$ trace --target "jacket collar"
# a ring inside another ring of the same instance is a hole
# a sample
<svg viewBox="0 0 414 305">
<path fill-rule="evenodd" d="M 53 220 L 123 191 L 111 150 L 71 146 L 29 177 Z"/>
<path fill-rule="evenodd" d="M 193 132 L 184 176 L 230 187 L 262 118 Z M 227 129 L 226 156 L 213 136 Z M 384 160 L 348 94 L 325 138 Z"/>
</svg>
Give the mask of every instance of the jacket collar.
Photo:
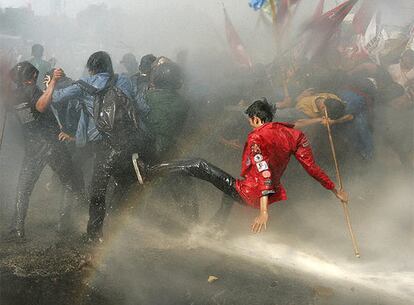
<svg viewBox="0 0 414 305">
<path fill-rule="evenodd" d="M 270 126 L 280 125 L 291 128 L 295 127 L 294 126 L 294 124 L 292 124 L 285 122 L 268 122 L 270 123 L 266 123 L 259 127 L 253 130 L 254 131 L 258 131 L 262 129 L 272 127 Z"/>
</svg>

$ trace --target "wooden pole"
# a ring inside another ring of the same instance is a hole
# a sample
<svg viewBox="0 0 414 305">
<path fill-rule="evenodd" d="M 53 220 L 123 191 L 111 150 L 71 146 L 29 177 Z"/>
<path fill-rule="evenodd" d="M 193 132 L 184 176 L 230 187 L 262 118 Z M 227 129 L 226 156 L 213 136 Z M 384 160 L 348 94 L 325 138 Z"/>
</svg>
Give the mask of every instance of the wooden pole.
<svg viewBox="0 0 414 305">
<path fill-rule="evenodd" d="M 276 24 L 277 12 L 276 5 L 274 0 L 269 0 L 270 5 L 272 14 L 272 20 L 274 27 Z"/>
<path fill-rule="evenodd" d="M 5 108 L 7 107 L 2 108 L 4 109 L 0 109 L 2 111 L 1 120 L 2 125 L 0 131 L 0 152 L 1 150 L 1 149 L 3 141 L 4 133 L 6 125 L 7 117 L 7 110 Z"/>
<path fill-rule="evenodd" d="M 330 145 L 333 157 L 335 167 L 336 175 L 340 190 L 343 190 L 343 186 L 342 179 L 340 174 L 338 162 L 337 160 L 335 148 L 332 135 L 331 128 L 329 122 L 329 118 L 328 113 L 326 108 L 326 106 L 324 110 L 325 114 L 325 117 L 327 121 L 326 125 L 327 127 Z M 344 212 L 345 218 L 350 236 L 352 241 L 355 256 L 358 258 L 360 257 L 360 254 L 358 246 L 352 227 L 350 219 L 350 215 L 348 207 L 348 202 L 343 201 L 341 200 L 342 205 Z"/>
</svg>

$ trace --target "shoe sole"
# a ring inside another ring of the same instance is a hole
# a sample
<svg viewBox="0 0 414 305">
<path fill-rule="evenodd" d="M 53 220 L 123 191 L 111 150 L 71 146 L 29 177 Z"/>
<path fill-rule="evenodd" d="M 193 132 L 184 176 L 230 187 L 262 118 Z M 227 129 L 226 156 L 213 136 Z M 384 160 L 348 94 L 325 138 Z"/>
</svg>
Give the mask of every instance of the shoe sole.
<svg viewBox="0 0 414 305">
<path fill-rule="evenodd" d="M 144 183 L 143 178 L 139 169 L 137 161 L 139 158 L 139 157 L 138 153 L 134 153 L 132 156 L 132 160 L 135 171 L 138 181 L 139 184 L 143 185 Z"/>
</svg>

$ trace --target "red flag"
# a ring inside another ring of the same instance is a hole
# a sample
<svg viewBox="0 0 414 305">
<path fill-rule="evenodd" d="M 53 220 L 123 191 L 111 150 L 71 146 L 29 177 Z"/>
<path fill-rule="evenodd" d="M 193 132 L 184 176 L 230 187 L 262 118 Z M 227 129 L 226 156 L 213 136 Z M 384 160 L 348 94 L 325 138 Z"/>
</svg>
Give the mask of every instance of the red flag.
<svg viewBox="0 0 414 305">
<path fill-rule="evenodd" d="M 349 0 L 327 12 L 317 19 L 310 25 L 313 26 L 319 26 L 328 27 L 332 29 L 332 27 L 335 27 L 335 31 L 359 0 Z"/>
<path fill-rule="evenodd" d="M 301 0 L 281 0 L 279 3 L 279 7 L 276 22 L 276 32 L 277 36 L 276 36 L 278 43 L 278 47 L 281 48 L 284 46 L 292 28 L 291 25 L 292 21 L 296 14 Z M 293 10 L 290 9 L 295 6 Z"/>
<path fill-rule="evenodd" d="M 285 21 L 288 14 L 289 6 L 289 0 L 281 0 L 281 1 L 278 8 L 277 14 L 277 18 L 276 20 L 278 24 L 284 24 Z"/>
<path fill-rule="evenodd" d="M 278 24 L 283 24 L 285 23 L 287 18 L 288 18 L 289 13 L 289 9 L 294 5 L 299 3 L 301 1 L 299 0 L 280 0 L 280 2 L 278 6 L 277 17 L 278 18 L 276 20 Z"/>
<path fill-rule="evenodd" d="M 354 30 L 356 34 L 364 34 L 367 28 L 373 17 L 377 7 L 377 1 L 375 0 L 365 0 L 358 11 L 355 15 L 352 23 Z"/>
<path fill-rule="evenodd" d="M 305 52 L 307 57 L 311 58 L 319 53 L 320 54 L 321 49 L 328 44 L 329 41 L 332 37 L 339 29 L 342 22 L 352 9 L 359 0 L 349 0 L 329 11 L 324 14 L 310 23 L 307 28 L 307 41 L 306 45 L 307 49 Z"/>
<path fill-rule="evenodd" d="M 312 20 L 314 21 L 319 19 L 323 14 L 324 8 L 325 0 L 320 0 L 314 12 Z"/>
<path fill-rule="evenodd" d="M 225 28 L 227 40 L 229 44 L 232 54 L 236 60 L 238 62 L 243 65 L 250 67 L 252 67 L 252 63 L 251 59 L 244 46 L 227 13 L 226 9 L 224 9 L 225 21 Z"/>
</svg>

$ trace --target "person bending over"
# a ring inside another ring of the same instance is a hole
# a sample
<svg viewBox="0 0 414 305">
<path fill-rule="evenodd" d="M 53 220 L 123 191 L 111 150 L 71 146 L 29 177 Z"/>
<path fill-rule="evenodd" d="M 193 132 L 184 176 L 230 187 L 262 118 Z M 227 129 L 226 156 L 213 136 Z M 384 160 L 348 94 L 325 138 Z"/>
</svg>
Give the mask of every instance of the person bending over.
<svg viewBox="0 0 414 305">
<path fill-rule="evenodd" d="M 324 187 L 334 193 L 339 200 L 348 201 L 348 195 L 344 191 L 336 189 L 335 185 L 319 166 L 315 163 L 309 141 L 301 130 L 294 129 L 293 125 L 285 123 L 273 122 L 273 111 L 271 105 L 264 98 L 256 101 L 247 108 L 246 113 L 253 131 L 249 134 L 244 147 L 241 169 L 241 179 L 237 179 L 215 166 L 202 159 L 193 159 L 177 160 L 158 164 L 149 168 L 142 162 L 138 162 L 137 175 L 144 179 L 138 179 L 141 183 L 156 176 L 176 172 L 210 182 L 224 193 L 222 205 L 215 219 L 225 221 L 234 201 L 260 210 L 259 214 L 254 220 L 251 226 L 253 232 L 258 233 L 266 229 L 268 218 L 268 206 L 273 203 L 287 199 L 286 192 L 280 181 L 292 155 L 297 159 L 306 171 Z"/>
</svg>

